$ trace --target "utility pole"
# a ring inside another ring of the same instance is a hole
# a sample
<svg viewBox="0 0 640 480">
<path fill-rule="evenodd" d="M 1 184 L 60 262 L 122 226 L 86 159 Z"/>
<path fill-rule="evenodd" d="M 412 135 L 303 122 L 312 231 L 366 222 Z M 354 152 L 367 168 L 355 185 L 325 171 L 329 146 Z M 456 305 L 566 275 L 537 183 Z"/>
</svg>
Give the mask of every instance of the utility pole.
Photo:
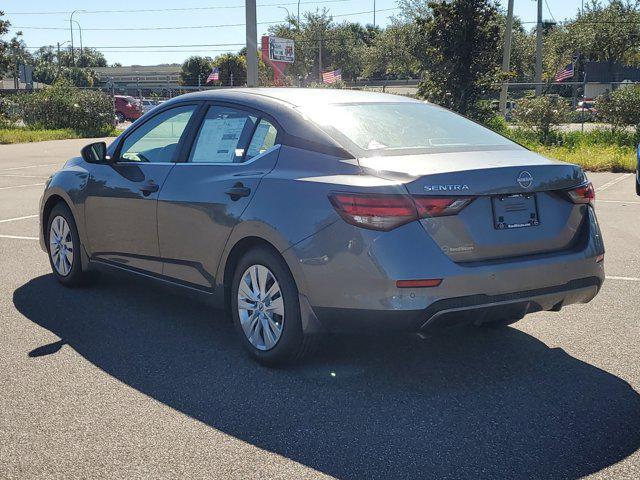
<svg viewBox="0 0 640 480">
<path fill-rule="evenodd" d="M 322 75 L 323 66 L 322 65 L 322 38 L 319 34 L 318 39 L 318 60 L 319 78 L 319 82 L 322 83 L 323 82 Z"/>
<path fill-rule="evenodd" d="M 245 7 L 246 39 L 247 55 L 246 61 L 247 65 L 247 87 L 254 87 L 258 86 L 258 69 L 257 46 L 256 0 L 245 0 Z"/>
<path fill-rule="evenodd" d="M 510 59 L 512 39 L 513 16 L 514 0 L 508 0 L 508 8 L 506 25 L 505 36 L 505 41 L 503 55 L 502 71 L 506 74 L 510 69 Z M 500 95 L 499 110 L 504 116 L 506 113 L 506 105 L 508 93 L 508 79 L 504 78 Z"/>
<path fill-rule="evenodd" d="M 373 0 L 373 25 L 375 29 L 376 23 L 376 0 Z"/>
<path fill-rule="evenodd" d="M 535 90 L 536 96 L 540 96 L 542 92 L 542 54 L 543 34 L 542 11 L 542 4 L 543 0 L 537 0 L 537 18 L 536 41 L 536 53 L 535 76 L 535 81 L 536 85 Z"/>
</svg>

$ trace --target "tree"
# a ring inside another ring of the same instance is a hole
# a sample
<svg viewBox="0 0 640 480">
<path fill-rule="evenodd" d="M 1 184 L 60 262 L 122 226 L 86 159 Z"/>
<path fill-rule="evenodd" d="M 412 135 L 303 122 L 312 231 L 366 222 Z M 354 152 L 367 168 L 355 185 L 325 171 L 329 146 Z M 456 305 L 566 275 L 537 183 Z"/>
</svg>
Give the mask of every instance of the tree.
<svg viewBox="0 0 640 480">
<path fill-rule="evenodd" d="M 2 19 L 4 12 L 0 10 L 0 77 L 5 73 L 7 69 L 9 64 L 9 60 L 7 56 L 7 49 L 8 45 L 2 38 L 8 31 L 10 26 L 10 22 Z"/>
<path fill-rule="evenodd" d="M 219 76 L 220 80 L 216 82 L 218 85 L 231 86 L 231 75 L 233 75 L 233 85 L 242 85 L 246 83 L 247 70 L 246 69 L 246 56 L 240 54 L 226 53 L 216 57 L 212 63 L 214 66 L 219 68 Z"/>
<path fill-rule="evenodd" d="M 631 125 L 637 129 L 640 124 L 640 86 L 632 85 L 625 86 L 620 87 L 611 93 L 607 92 L 596 99 L 596 107 L 599 117 L 608 122 L 611 126 L 612 130 L 617 130 Z"/>
<path fill-rule="evenodd" d="M 421 68 L 421 63 L 414 53 L 417 48 L 415 44 L 418 33 L 416 22 L 394 22 L 375 37 L 371 45 L 367 47 L 363 53 L 363 66 L 362 77 L 376 79 L 385 79 L 410 78 L 418 76 Z"/>
<path fill-rule="evenodd" d="M 464 115 L 472 116 L 480 114 L 479 98 L 489 89 L 497 76 L 500 59 L 500 16 L 494 3 L 489 0 L 453 0 L 449 3 L 429 3 L 433 16 L 426 19 L 418 19 L 418 29 L 423 46 L 417 53 L 421 56 L 425 73 L 419 87 L 419 96 L 452 109 Z"/>
<path fill-rule="evenodd" d="M 196 86 L 200 84 L 204 84 L 212 68 L 212 60 L 210 57 L 196 56 L 190 56 L 182 65 L 180 76 L 180 81 L 181 85 L 185 85 Z"/>
<path fill-rule="evenodd" d="M 574 50 L 581 53 L 586 58 L 593 61 L 605 61 L 611 63 L 628 61 L 640 45 L 640 13 L 638 0 L 611 0 L 609 4 L 605 6 L 598 0 L 593 0 L 585 4 L 585 11 L 566 26 L 566 39 L 570 41 L 567 46 L 569 50 Z"/>
<path fill-rule="evenodd" d="M 539 97 L 520 100 L 514 114 L 516 122 L 526 128 L 534 130 L 539 134 L 541 142 L 545 144 L 549 143 L 551 136 L 554 127 L 565 121 L 569 113 L 569 109 L 566 102 L 562 99 L 556 96 L 541 96 Z"/>
</svg>

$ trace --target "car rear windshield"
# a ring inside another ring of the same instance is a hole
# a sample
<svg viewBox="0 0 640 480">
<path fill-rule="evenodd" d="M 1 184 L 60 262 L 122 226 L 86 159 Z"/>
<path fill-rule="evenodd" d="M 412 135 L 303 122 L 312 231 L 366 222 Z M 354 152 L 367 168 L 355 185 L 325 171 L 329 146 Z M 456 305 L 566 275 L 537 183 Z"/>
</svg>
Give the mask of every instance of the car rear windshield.
<svg viewBox="0 0 640 480">
<path fill-rule="evenodd" d="M 354 145 L 366 155 L 391 153 L 396 154 L 435 150 L 460 151 L 491 147 L 509 147 L 518 148 L 516 144 L 492 131 L 461 116 L 440 107 L 426 103 L 401 102 L 397 103 L 361 103 L 318 105 L 300 108 L 303 114 L 317 124 L 333 137 L 348 148 Z"/>
</svg>

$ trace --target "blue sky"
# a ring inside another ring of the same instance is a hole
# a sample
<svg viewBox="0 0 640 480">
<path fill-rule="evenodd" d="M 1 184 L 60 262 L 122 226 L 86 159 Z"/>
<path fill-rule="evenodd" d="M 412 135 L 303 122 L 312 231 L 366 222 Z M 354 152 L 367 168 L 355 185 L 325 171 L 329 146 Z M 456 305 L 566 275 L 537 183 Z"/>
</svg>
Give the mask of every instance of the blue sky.
<svg viewBox="0 0 640 480">
<path fill-rule="evenodd" d="M 244 24 L 244 0 L 186 0 L 179 2 L 164 0 L 115 0 L 103 1 L 57 0 L 31 0 L 27 2 L 17 2 L 12 0 L 1 2 L 6 17 L 16 27 L 22 27 L 25 41 L 30 48 L 69 40 L 69 12 L 76 9 L 93 10 L 171 9 L 206 7 L 202 9 L 155 12 L 129 12 L 75 13 L 74 18 L 83 27 L 83 45 L 99 48 L 111 63 L 147 65 L 180 62 L 192 54 L 215 56 L 223 51 L 238 51 L 242 45 L 201 47 L 197 46 L 143 49 L 137 46 L 161 45 L 244 44 L 244 25 L 233 26 L 194 28 L 222 24 Z M 373 0 L 301 0 L 301 12 L 328 6 L 336 21 L 349 20 L 364 24 L 373 22 L 373 13 L 367 13 L 373 10 Z M 275 5 L 283 6 L 293 14 L 297 11 L 297 0 L 257 0 L 258 7 L 257 12 L 258 22 L 281 21 L 286 15 L 285 10 Z M 546 0 L 548 5 L 544 5 L 544 19 L 550 19 L 551 15 L 558 21 L 573 16 L 580 6 L 582 0 Z M 389 22 L 389 18 L 398 13 L 396 0 L 376 0 L 376 24 L 383 26 Z M 536 21 L 536 0 L 515 0 L 515 12 L 524 21 Z M 150 27 L 187 27 L 183 29 L 165 30 L 138 30 Z M 266 33 L 268 24 L 258 24 L 258 35 Z M 120 31 L 92 30 L 96 28 L 116 28 L 133 29 Z M 79 43 L 77 28 L 75 34 L 75 45 Z M 25 27 L 54 28 L 50 30 Z"/>
</svg>

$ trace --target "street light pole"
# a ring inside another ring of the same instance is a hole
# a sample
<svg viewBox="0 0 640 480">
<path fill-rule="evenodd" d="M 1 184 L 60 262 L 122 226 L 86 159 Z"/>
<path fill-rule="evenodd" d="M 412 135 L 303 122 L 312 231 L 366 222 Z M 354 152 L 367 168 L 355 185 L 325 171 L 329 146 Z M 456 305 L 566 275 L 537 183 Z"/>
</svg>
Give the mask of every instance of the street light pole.
<svg viewBox="0 0 640 480">
<path fill-rule="evenodd" d="M 287 14 L 287 20 L 289 24 L 290 28 L 291 26 L 291 17 L 290 13 L 287 8 L 283 6 L 280 6 L 277 8 L 285 10 Z"/>
<path fill-rule="evenodd" d="M 77 26 L 79 31 L 80 41 L 80 49 L 79 60 L 80 64 L 82 64 L 83 48 L 82 34 L 82 30 L 81 26 L 78 21 L 74 20 L 73 23 L 75 23 Z"/>
<path fill-rule="evenodd" d="M 72 66 L 75 66 L 74 52 L 73 37 L 73 15 L 76 13 L 80 12 L 84 12 L 87 10 L 75 10 L 71 12 L 69 22 L 70 27 L 71 45 L 71 60 Z"/>
</svg>

